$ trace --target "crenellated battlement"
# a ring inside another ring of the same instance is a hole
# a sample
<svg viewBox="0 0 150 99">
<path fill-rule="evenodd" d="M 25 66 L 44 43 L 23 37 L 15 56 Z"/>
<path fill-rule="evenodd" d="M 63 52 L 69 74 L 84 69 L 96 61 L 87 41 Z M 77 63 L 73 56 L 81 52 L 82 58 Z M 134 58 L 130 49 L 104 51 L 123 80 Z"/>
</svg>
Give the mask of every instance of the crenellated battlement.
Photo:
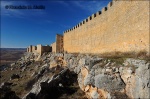
<svg viewBox="0 0 150 99">
<path fill-rule="evenodd" d="M 76 53 L 97 53 L 104 54 L 102 53 L 121 52 L 136 52 L 145 51 L 150 54 L 149 49 L 149 5 L 148 1 L 142 1 L 130 0 L 126 1 L 112 0 L 114 1 L 108 3 L 107 7 L 102 8 L 101 11 L 99 11 L 93 14 L 77 24 L 73 27 L 63 32 L 64 33 L 63 37 L 62 35 L 56 35 L 56 42 L 51 45 L 52 49 L 52 52 L 56 52 L 57 53 L 61 52 Z M 28 46 L 30 47 L 26 51 L 30 52 L 42 47 Z"/>
<path fill-rule="evenodd" d="M 144 50 L 148 51 L 149 47 L 148 45 L 149 35 L 149 20 L 149 6 L 148 1 L 127 0 L 124 1 L 120 0 L 112 0 L 114 1 L 108 3 L 106 7 L 102 8 L 101 11 L 99 11 L 93 14 L 82 21 L 70 29 L 66 30 L 64 33 L 64 51 L 66 51 L 69 53 L 79 53 L 77 52 L 84 53 L 98 53 L 111 52 L 118 51 L 122 52 L 135 51 L 135 52 L 139 51 Z"/>
<path fill-rule="evenodd" d="M 86 24 L 88 22 L 101 15 L 104 13 L 105 13 L 105 11 L 109 10 L 112 5 L 113 7 L 113 4 L 118 0 L 114 0 L 114 1 L 108 3 L 107 7 L 102 8 L 102 10 L 95 13 L 88 17 L 82 21 L 80 22 L 76 25 L 70 29 L 67 30 L 62 33 L 69 33 L 69 32 L 74 30 L 81 26 Z"/>
</svg>

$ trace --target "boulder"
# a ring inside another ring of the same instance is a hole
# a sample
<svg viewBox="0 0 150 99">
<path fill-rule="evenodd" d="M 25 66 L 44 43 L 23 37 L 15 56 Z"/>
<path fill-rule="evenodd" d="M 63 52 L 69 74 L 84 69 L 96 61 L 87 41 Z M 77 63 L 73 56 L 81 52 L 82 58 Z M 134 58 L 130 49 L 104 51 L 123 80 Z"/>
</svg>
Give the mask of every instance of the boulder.
<svg viewBox="0 0 150 99">
<path fill-rule="evenodd" d="M 32 90 L 23 98 L 26 99 L 24 98 L 28 99 L 26 98 L 30 99 L 32 97 L 34 99 L 48 99 L 50 98 L 55 99 L 62 95 L 63 94 L 71 94 L 75 92 L 74 89 L 70 89 L 68 86 L 72 85 L 76 80 L 77 79 L 77 75 L 73 72 L 72 72 L 67 69 L 62 70 L 59 74 L 52 76 L 51 80 L 49 77 L 49 76 L 44 77 L 46 76 L 44 76 L 40 79 L 37 81 L 38 82 L 34 84 Z"/>
<path fill-rule="evenodd" d="M 115 91 L 120 91 L 125 88 L 125 84 L 120 77 L 115 78 L 117 77 L 112 75 L 111 76 L 102 74 L 98 74 L 100 75 L 95 76 L 95 86 L 98 88 L 107 90 L 109 92 L 113 91 L 117 90 Z"/>
</svg>

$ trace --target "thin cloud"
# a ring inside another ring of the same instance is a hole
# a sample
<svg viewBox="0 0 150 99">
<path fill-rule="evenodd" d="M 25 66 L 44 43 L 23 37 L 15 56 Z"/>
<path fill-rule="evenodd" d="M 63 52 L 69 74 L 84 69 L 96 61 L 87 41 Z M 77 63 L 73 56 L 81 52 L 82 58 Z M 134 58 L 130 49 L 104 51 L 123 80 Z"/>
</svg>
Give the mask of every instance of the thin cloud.
<svg viewBox="0 0 150 99">
<path fill-rule="evenodd" d="M 94 13 L 102 9 L 104 6 L 106 2 L 107 1 L 72 1 L 73 4 L 78 7 L 82 9 L 90 12 L 90 13 Z"/>
<path fill-rule="evenodd" d="M 68 7 L 69 5 L 67 2 L 63 1 L 55 1 L 55 2 L 64 6 Z"/>
<path fill-rule="evenodd" d="M 71 28 L 71 26 L 63 24 L 58 24 L 62 27 L 67 28 Z"/>
</svg>

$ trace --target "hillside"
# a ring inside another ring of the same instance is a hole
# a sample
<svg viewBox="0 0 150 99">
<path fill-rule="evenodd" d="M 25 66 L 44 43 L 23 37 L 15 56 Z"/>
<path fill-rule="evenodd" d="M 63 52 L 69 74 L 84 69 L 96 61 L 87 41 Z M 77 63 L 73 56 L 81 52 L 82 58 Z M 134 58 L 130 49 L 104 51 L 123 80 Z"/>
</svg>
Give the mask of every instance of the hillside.
<svg viewBox="0 0 150 99">
<path fill-rule="evenodd" d="M 141 99 L 150 97 L 149 92 L 150 85 L 149 78 L 150 61 L 142 59 L 136 58 L 121 57 L 117 58 L 113 57 L 109 57 L 105 58 L 97 55 L 83 54 L 78 54 L 56 53 L 58 54 L 52 53 L 45 53 L 41 56 L 36 53 L 25 53 L 24 56 L 14 63 L 8 68 L 1 72 L 1 85 L 0 87 L 1 99 L 17 99 L 21 98 L 26 99 L 59 99 L 63 98 L 67 99 L 71 98 L 92 99 L 90 98 L 109 99 L 107 98 L 120 99 L 141 98 Z"/>
</svg>

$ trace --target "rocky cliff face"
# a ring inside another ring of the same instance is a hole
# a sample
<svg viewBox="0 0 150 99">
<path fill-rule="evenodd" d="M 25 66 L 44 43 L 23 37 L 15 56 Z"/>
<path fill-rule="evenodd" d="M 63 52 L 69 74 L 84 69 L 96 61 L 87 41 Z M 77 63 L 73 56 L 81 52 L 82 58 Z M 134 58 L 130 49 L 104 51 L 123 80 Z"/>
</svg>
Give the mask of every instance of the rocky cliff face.
<svg viewBox="0 0 150 99">
<path fill-rule="evenodd" d="M 23 57 L 13 64 L 6 70 L 1 72 L 5 73 L 14 71 L 15 73 L 20 72 L 20 73 L 14 75 L 18 75 L 14 77 L 9 81 L 9 88 L 12 88 L 15 92 L 14 87 L 19 88 L 23 87 L 16 87 L 25 85 L 23 90 L 26 90 L 26 94 L 23 95 L 19 98 L 30 99 L 40 99 L 59 98 L 87 98 L 92 99 L 90 98 L 97 99 L 122 99 L 139 98 L 143 99 L 144 98 L 149 98 L 150 96 L 149 92 L 150 88 L 150 78 L 149 73 L 150 67 L 150 63 L 148 60 L 144 60 L 129 58 L 102 58 L 96 55 L 80 54 L 62 54 L 44 53 L 41 57 L 37 54 L 30 53 L 26 53 L 24 57 Z M 3 86 L 7 83 L 3 83 L 1 86 L 0 91 L 6 96 L 3 89 L 8 86 Z M 13 96 L 17 97 L 14 93 Z M 2 79 L 3 77 L 6 75 L 2 75 Z M 23 81 L 26 79 L 25 83 Z M 1 97 L 3 99 L 6 97 Z M 86 93 L 86 97 L 85 96 Z"/>
<path fill-rule="evenodd" d="M 150 75 L 149 77 L 150 64 L 148 61 L 136 59 L 129 58 L 123 59 L 124 58 L 114 59 L 108 59 L 100 58 L 96 56 L 82 55 L 78 55 L 68 54 L 64 56 L 64 57 L 66 61 L 67 65 L 68 68 L 78 74 L 78 83 L 81 89 L 86 93 L 89 98 L 100 98 L 104 99 L 109 98 L 116 99 L 120 99 L 125 98 L 123 99 L 132 98 L 143 98 L 145 99 L 150 97 L 149 91 L 150 89 Z"/>
</svg>

